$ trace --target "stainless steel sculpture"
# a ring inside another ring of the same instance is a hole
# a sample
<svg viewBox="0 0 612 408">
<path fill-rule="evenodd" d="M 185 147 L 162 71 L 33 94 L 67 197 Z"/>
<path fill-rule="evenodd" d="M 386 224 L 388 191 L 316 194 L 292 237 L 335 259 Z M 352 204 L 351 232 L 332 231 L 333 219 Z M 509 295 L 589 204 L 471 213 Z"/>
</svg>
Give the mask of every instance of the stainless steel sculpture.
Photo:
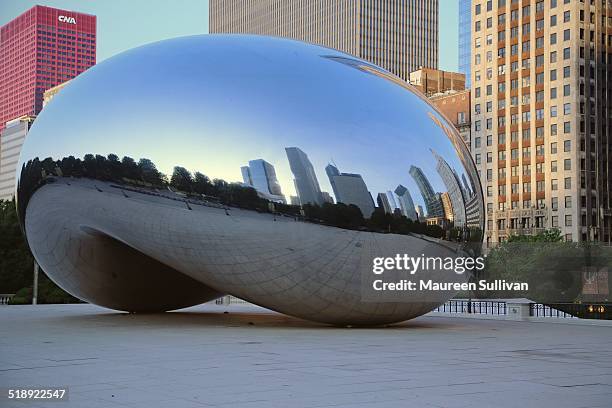
<svg viewBox="0 0 612 408">
<path fill-rule="evenodd" d="M 18 174 L 18 210 L 31 250 L 44 271 L 60 286 L 81 299 L 114 309 L 132 311 L 163 311 L 199 304 L 228 293 L 288 315 L 334 324 L 382 324 L 409 319 L 425 313 L 452 296 L 451 292 L 381 294 L 372 290 L 372 258 L 397 255 L 459 257 L 468 254 L 467 243 L 481 241 L 483 202 L 477 174 L 466 148 L 451 124 L 407 84 L 377 66 L 331 49 L 288 40 L 258 36 L 208 35 L 167 40 L 131 50 L 101 63 L 76 78 L 43 111 L 34 124 L 23 147 Z M 426 277 L 440 282 L 465 279 L 451 271 L 431 270 Z M 419 205 L 429 212 L 429 228 L 414 208 Z M 379 192 L 390 199 L 373 207 Z M 392 197 L 399 185 L 402 197 Z"/>
</svg>

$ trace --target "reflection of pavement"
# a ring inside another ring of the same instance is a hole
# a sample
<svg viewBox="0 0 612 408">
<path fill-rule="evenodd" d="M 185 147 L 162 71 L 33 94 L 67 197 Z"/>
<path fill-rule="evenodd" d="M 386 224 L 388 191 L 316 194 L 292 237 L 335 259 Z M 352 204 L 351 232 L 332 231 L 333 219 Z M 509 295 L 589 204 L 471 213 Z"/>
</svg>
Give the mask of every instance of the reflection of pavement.
<svg viewBox="0 0 612 408">
<path fill-rule="evenodd" d="M 541 408 L 609 408 L 612 400 L 612 351 L 607 347 L 612 329 L 603 327 L 432 317 L 423 317 L 387 329 L 350 329 L 326 327 L 269 312 L 250 306 L 233 305 L 228 307 L 208 304 L 176 312 L 153 315 L 132 315 L 115 313 L 90 305 L 4 306 L 0 314 L 0 325 L 3 329 L 1 387 L 20 385 L 69 386 L 69 400 L 64 403 L 0 403 L 4 407 L 112 408 L 281 407 L 352 407 Z"/>
<path fill-rule="evenodd" d="M 354 231 L 297 221 L 292 218 L 233 208 L 228 211 L 214 206 L 194 205 L 187 206 L 183 201 L 130 191 L 124 192 L 108 184 L 85 180 L 59 179 L 37 191 L 29 203 L 26 224 L 31 243 L 40 262 L 60 284 L 78 295 L 95 303 L 115 306 L 121 303 L 119 294 L 108 300 L 106 294 L 114 292 L 113 285 L 131 271 L 114 272 L 121 264 L 106 265 L 116 247 L 136 249 L 125 256 L 131 259 L 144 254 L 179 275 L 178 271 L 215 290 L 216 294 L 205 288 L 208 300 L 225 292 L 288 314 L 319 321 L 365 323 L 381 323 L 408 319 L 427 312 L 451 296 L 443 293 L 430 293 L 420 298 L 403 297 L 404 301 L 369 303 L 362 301 L 362 276 L 372 277 L 372 258 L 398 254 L 453 256 L 452 251 L 415 237 Z M 183 297 L 180 289 L 167 290 L 166 302 Z M 139 283 L 142 294 L 146 294 L 149 283 L 145 275 Z M 99 255 L 106 246 L 112 246 L 105 257 Z M 163 287 L 163 277 L 154 279 Z M 88 243 L 87 251 L 82 250 L 82 242 Z"/>
</svg>

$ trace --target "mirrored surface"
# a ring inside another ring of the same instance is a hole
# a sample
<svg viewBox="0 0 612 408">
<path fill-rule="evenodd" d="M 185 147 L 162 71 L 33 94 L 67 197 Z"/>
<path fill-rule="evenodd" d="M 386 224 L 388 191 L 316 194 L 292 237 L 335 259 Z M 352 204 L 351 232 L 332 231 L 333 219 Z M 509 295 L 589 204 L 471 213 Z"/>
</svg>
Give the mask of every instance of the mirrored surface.
<svg viewBox="0 0 612 408">
<path fill-rule="evenodd" d="M 34 124 L 23 147 L 18 174 L 18 210 L 30 245 L 38 262 L 54 281 L 77 297 L 111 308 L 130 311 L 169 310 L 231 294 L 275 310 L 308 319 L 337 324 L 383 324 L 421 315 L 452 296 L 453 292 L 397 294 L 390 298 L 371 292 L 372 258 L 397 254 L 451 256 L 473 255 L 482 235 L 483 211 L 482 193 L 469 152 L 450 123 L 409 85 L 376 66 L 334 50 L 289 40 L 257 36 L 211 35 L 173 39 L 137 48 L 100 63 L 71 82 L 47 105 Z M 462 281 L 467 277 L 441 270 L 427 272 L 438 281 Z"/>
</svg>

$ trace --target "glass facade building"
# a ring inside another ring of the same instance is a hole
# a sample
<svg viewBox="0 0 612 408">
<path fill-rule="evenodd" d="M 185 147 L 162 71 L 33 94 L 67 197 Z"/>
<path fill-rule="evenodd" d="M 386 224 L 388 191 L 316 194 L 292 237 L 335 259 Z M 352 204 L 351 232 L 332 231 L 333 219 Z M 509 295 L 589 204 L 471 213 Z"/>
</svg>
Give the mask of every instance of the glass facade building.
<svg viewBox="0 0 612 408">
<path fill-rule="evenodd" d="M 35 6 L 14 19 L 0 28 L 0 131 L 4 128 L 6 122 L 26 115 L 37 115 L 43 107 L 43 94 L 46 90 L 71 79 L 95 64 L 96 60 L 96 16 L 42 6 Z"/>
<path fill-rule="evenodd" d="M 459 0 L 458 39 L 459 48 L 458 53 L 458 62 L 459 72 L 465 74 L 465 84 L 467 89 L 470 89 L 471 79 L 471 72 L 470 68 L 471 60 L 471 4 L 472 0 Z"/>
</svg>

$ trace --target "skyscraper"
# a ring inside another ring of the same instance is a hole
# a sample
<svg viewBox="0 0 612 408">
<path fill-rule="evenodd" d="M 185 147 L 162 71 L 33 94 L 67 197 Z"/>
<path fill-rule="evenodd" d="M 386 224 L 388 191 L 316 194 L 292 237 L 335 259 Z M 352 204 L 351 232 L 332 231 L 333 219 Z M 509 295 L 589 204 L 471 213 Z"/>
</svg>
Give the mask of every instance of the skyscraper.
<svg viewBox="0 0 612 408">
<path fill-rule="evenodd" d="M 23 116 L 23 117 L 7 122 L 7 126 L 0 132 L 0 200 L 11 200 L 15 192 L 15 179 L 17 164 L 19 157 L 19 153 L 28 132 L 35 118 L 32 116 Z"/>
<path fill-rule="evenodd" d="M 389 214 L 393 214 L 394 209 L 393 208 L 392 209 L 390 204 L 386 193 L 379 193 L 377 196 L 377 204 L 379 208 L 382 208 L 385 213 Z"/>
<path fill-rule="evenodd" d="M 408 189 L 404 186 L 400 184 L 395 190 L 396 195 L 397 194 L 400 205 L 400 208 L 403 215 L 412 220 L 417 220 L 417 215 L 413 200 Z"/>
<path fill-rule="evenodd" d="M 43 92 L 48 89 L 73 78 L 96 63 L 96 16 L 42 6 L 35 6 L 0 28 L 0 130 L 4 128 L 6 122 L 26 115 L 33 116 L 39 113 L 43 105 Z"/>
<path fill-rule="evenodd" d="M 464 196 L 464 191 L 461 185 L 460 179 L 456 173 L 444 159 L 434 151 L 432 149 L 432 153 L 437 163 L 436 169 L 442 180 L 447 190 L 447 192 L 442 195 L 444 210 L 447 219 L 454 222 L 454 226 L 459 227 L 464 227 L 466 220 L 466 202 L 469 198 Z M 444 194 L 448 195 L 445 198 Z M 446 198 L 447 202 L 444 201 Z"/>
<path fill-rule="evenodd" d="M 46 90 L 68 81 L 95 64 L 96 58 L 96 16 L 42 6 L 35 6 L 0 28 L 0 199 L 11 199 L 14 194 L 16 167 L 24 140 L 33 120 L 43 107 L 43 95 Z M 7 122 L 11 122 L 11 129 L 5 129 Z"/>
<path fill-rule="evenodd" d="M 419 167 L 411 166 L 409 172 L 415 181 L 419 189 L 424 201 L 427 213 L 427 217 L 444 217 L 444 211 L 439 194 L 436 194 L 427 178 Z"/>
<path fill-rule="evenodd" d="M 286 201 L 282 193 L 280 185 L 277 179 L 275 170 L 273 165 L 262 159 L 257 159 L 255 160 L 250 160 L 248 166 L 241 167 L 241 171 L 244 183 L 253 187 L 266 198 L 275 201 L 287 202 Z"/>
<path fill-rule="evenodd" d="M 425 217 L 424 211 L 422 206 L 421 205 L 417 205 L 416 208 L 416 212 L 419 219 L 419 221 L 423 221 Z"/>
<path fill-rule="evenodd" d="M 465 80 L 466 88 L 469 89 L 471 84 L 471 46 L 472 48 L 471 39 L 471 29 L 472 25 L 471 21 L 471 8 L 472 0 L 459 0 L 458 36 L 458 63 L 459 71 L 465 75 Z"/>
<path fill-rule="evenodd" d="M 292 1 L 274 0 L 209 0 L 209 32 L 214 33 L 249 33 L 285 37 L 313 43 L 337 49 L 368 61 L 384 68 L 408 82 L 409 73 L 422 67 L 438 68 L 438 0 L 296 0 Z"/>
<path fill-rule="evenodd" d="M 487 242 L 498 242 L 517 234 L 535 234 L 548 228 L 559 228 L 566 239 L 576 241 L 599 240 L 610 242 L 612 238 L 612 189 L 610 148 L 612 85 L 612 5 L 611 1 L 569 0 L 493 1 L 473 0 L 472 5 L 472 143 L 470 147 L 481 176 L 486 205 L 486 223 L 485 234 Z"/>
<path fill-rule="evenodd" d="M 297 147 L 289 147 L 285 148 L 288 159 L 294 178 L 294 183 L 301 205 L 312 204 L 322 205 L 324 201 L 314 169 L 307 155 L 302 150 Z"/>
<path fill-rule="evenodd" d="M 349 173 L 340 173 L 334 165 L 328 164 L 326 171 L 336 199 L 336 202 L 348 205 L 353 204 L 360 208 L 362 214 L 365 218 L 369 218 L 374 211 L 374 202 L 361 175 Z"/>
</svg>

